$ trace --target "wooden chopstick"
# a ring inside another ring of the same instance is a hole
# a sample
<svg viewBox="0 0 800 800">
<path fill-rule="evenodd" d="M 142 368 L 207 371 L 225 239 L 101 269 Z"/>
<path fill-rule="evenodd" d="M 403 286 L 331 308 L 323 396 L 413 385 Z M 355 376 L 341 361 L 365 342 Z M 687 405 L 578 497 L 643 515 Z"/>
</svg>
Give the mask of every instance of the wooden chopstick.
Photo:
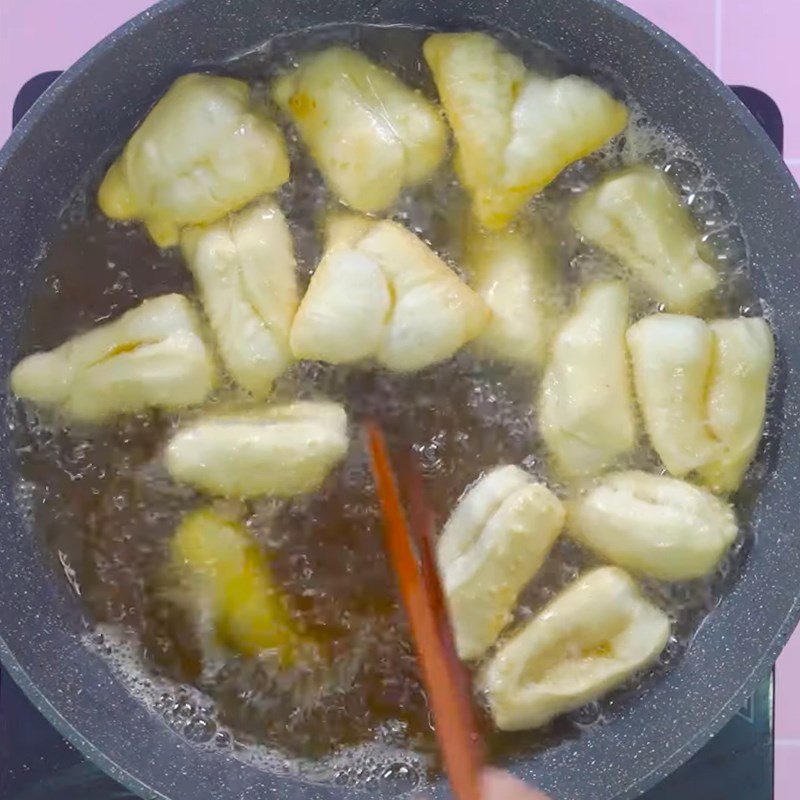
<svg viewBox="0 0 800 800">
<path fill-rule="evenodd" d="M 402 483 L 406 490 L 411 534 L 417 547 L 422 576 L 438 627 L 439 637 L 449 664 L 451 676 L 457 691 L 461 693 L 463 711 L 472 743 L 473 755 L 478 772 L 482 771 L 486 753 L 479 732 L 472 699 L 473 695 L 471 674 L 458 656 L 453 632 L 450 622 L 444 593 L 436 563 L 434 539 L 434 517 L 426 501 L 422 478 L 415 461 L 408 455 L 401 464 Z"/>
<path fill-rule="evenodd" d="M 376 423 L 368 422 L 366 426 L 374 476 L 384 519 L 384 534 L 387 547 L 397 576 L 404 605 L 407 611 L 447 775 L 457 800 L 480 800 L 480 777 L 482 762 L 469 689 L 465 681 L 466 672 L 455 654 L 434 562 L 430 529 L 432 520 L 422 500 L 421 483 L 416 484 L 415 471 L 411 465 L 409 490 L 414 528 L 414 540 L 401 503 L 398 485 L 389 457 L 384 435 Z M 421 563 L 414 553 L 413 542 L 419 546 Z"/>
</svg>

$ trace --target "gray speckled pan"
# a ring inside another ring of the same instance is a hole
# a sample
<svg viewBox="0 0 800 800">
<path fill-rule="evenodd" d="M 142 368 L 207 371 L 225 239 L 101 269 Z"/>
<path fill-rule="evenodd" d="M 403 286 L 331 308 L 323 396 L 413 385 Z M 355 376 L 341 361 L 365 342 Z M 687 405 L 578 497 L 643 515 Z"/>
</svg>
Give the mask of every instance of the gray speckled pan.
<svg viewBox="0 0 800 800">
<path fill-rule="evenodd" d="M 0 155 L 0 356 L 4 376 L 11 368 L 37 258 L 55 230 L 59 211 L 99 153 L 121 143 L 156 95 L 178 74 L 254 46 L 277 33 L 327 22 L 402 22 L 447 27 L 469 25 L 503 27 L 556 48 L 574 62 L 601 65 L 621 75 L 651 117 L 672 127 L 716 176 L 742 216 L 757 291 L 766 301 L 778 341 L 781 392 L 773 412 L 780 436 L 768 461 L 769 473 L 751 521 L 758 539 L 739 580 L 698 632 L 689 653 L 667 677 L 622 710 L 612 723 L 514 764 L 513 769 L 564 800 L 632 798 L 683 762 L 723 725 L 772 664 L 800 614 L 800 419 L 797 388 L 800 365 L 800 206 L 797 187 L 767 137 L 730 91 L 673 40 L 612 0 L 542 0 L 452 3 L 418 0 L 168 0 L 121 28 L 67 72 L 23 120 Z M 12 499 L 15 476 L 9 431 L 3 426 L 0 452 L 2 567 L 0 586 L 0 650 L 6 667 L 53 723 L 102 768 L 143 796 L 188 800 L 375 798 L 376 794 L 315 787 L 269 776 L 230 757 L 202 751 L 176 735 L 134 699 L 112 675 L 104 662 L 80 645 L 81 613 L 51 576 Z M 441 784 L 433 795 L 448 796 Z"/>
</svg>

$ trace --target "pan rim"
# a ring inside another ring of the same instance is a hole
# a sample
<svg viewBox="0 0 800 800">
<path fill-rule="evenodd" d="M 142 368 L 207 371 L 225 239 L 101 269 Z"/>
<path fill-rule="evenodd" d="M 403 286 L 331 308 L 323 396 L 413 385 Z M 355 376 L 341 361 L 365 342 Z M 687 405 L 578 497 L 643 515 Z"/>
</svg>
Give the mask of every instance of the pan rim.
<svg viewBox="0 0 800 800">
<path fill-rule="evenodd" d="M 757 664 L 740 683 L 739 687 L 708 724 L 648 773 L 631 782 L 618 796 L 618 800 L 630 800 L 657 783 L 700 749 L 734 714 L 772 665 L 800 619 L 800 589 L 792 605 L 777 629 Z M 70 90 L 74 82 L 100 55 L 113 49 L 119 41 L 131 35 L 144 26 L 177 13 L 194 0 L 163 0 L 125 23 L 95 46 L 64 72 L 33 106 L 12 132 L 0 153 L 0 176 L 29 133 L 45 115 L 57 96 Z M 758 123 L 733 93 L 703 64 L 680 44 L 640 15 L 615 0 L 583 0 L 588 4 L 607 10 L 656 39 L 720 94 L 728 111 L 749 134 L 753 145 L 759 148 L 758 155 L 794 182 L 782 158 Z M 58 711 L 45 694 L 28 675 L 0 632 L 0 657 L 9 674 L 54 727 L 101 769 L 136 793 L 170 800 L 166 796 L 124 768 L 98 748 Z"/>
</svg>

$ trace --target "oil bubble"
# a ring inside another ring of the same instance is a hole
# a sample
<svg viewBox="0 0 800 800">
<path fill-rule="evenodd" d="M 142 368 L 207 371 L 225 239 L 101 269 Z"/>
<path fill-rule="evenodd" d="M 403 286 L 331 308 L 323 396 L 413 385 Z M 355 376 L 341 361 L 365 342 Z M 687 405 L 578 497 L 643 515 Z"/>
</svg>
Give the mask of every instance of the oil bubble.
<svg viewBox="0 0 800 800">
<path fill-rule="evenodd" d="M 214 745 L 221 749 L 231 747 L 231 737 L 228 731 L 222 730 L 218 730 L 214 737 Z"/>
<path fill-rule="evenodd" d="M 666 150 L 662 148 L 656 148 L 647 153 L 644 158 L 644 161 L 654 167 L 659 169 L 663 169 L 666 163 L 668 158 Z"/>
<path fill-rule="evenodd" d="M 571 712 L 568 716 L 570 720 L 579 727 L 584 728 L 590 727 L 601 721 L 602 716 L 600 704 L 597 701 L 593 701 Z"/>
<path fill-rule="evenodd" d="M 348 786 L 351 782 L 351 777 L 349 771 L 343 770 L 338 770 L 334 775 L 333 781 L 334 785 L 341 786 Z"/>
<path fill-rule="evenodd" d="M 694 162 L 681 158 L 677 158 L 667 163 L 664 168 L 664 172 L 671 180 L 675 186 L 681 193 L 688 194 L 696 191 L 701 181 L 702 175 L 700 169 Z"/>
<path fill-rule="evenodd" d="M 380 785 L 383 790 L 391 794 L 399 794 L 411 791 L 419 785 L 420 781 L 419 775 L 414 767 L 405 763 L 395 763 L 386 768 L 380 776 Z"/>
<path fill-rule="evenodd" d="M 698 223 L 704 228 L 709 230 L 721 227 L 729 223 L 733 217 L 733 212 L 730 201 L 724 193 L 718 190 L 710 190 L 693 193 L 688 200 L 689 207 Z"/>
<path fill-rule="evenodd" d="M 181 698 L 174 704 L 172 709 L 173 713 L 180 717 L 186 718 L 190 718 L 195 714 L 196 708 L 191 702 L 185 699 Z"/>
<path fill-rule="evenodd" d="M 204 743 L 209 741 L 214 737 L 216 730 L 216 724 L 211 720 L 205 717 L 198 716 L 193 718 L 184 728 L 183 732 L 188 740 L 198 743 Z"/>
<path fill-rule="evenodd" d="M 702 255 L 706 260 L 713 261 L 725 266 L 734 266 L 743 264 L 747 259 L 747 245 L 741 230 L 738 225 L 731 225 L 727 227 L 704 236 L 702 240 Z"/>
</svg>

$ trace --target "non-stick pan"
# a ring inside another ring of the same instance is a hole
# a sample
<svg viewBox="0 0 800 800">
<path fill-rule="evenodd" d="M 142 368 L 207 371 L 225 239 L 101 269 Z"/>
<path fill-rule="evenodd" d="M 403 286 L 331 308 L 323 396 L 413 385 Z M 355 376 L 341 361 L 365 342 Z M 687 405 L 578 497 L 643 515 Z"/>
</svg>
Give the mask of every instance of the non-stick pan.
<svg viewBox="0 0 800 800">
<path fill-rule="evenodd" d="M 119 29 L 61 77 L 20 123 L 0 156 L 0 365 L 5 376 L 14 362 L 37 262 L 57 228 L 59 215 L 75 186 L 103 151 L 121 145 L 137 120 L 174 77 L 198 65 L 221 61 L 285 31 L 331 22 L 407 23 L 437 27 L 501 27 L 551 46 L 578 65 L 599 66 L 617 73 L 651 118 L 672 128 L 713 172 L 739 212 L 749 248 L 752 276 L 777 337 L 779 385 L 770 413 L 773 446 L 767 456 L 768 474 L 750 521 L 756 539 L 739 579 L 700 629 L 687 655 L 669 674 L 604 725 L 509 766 L 562 800 L 608 800 L 634 797 L 683 762 L 723 725 L 770 667 L 800 615 L 800 409 L 800 203 L 798 189 L 769 140 L 733 94 L 690 54 L 660 31 L 612 0 L 465 0 L 459 4 L 433 0 L 168 0 Z M 15 467 L 10 430 L 2 426 L 0 454 L 0 649 L 5 666 L 55 725 L 102 768 L 143 796 L 187 800 L 311 800 L 380 797 L 380 787 L 361 794 L 274 777 L 229 756 L 203 750 L 182 739 L 132 696 L 115 678 L 104 661 L 80 644 L 84 627 L 79 606 L 45 564 L 39 546 L 14 498 Z M 447 797 L 446 786 L 438 785 L 432 795 Z"/>
</svg>

